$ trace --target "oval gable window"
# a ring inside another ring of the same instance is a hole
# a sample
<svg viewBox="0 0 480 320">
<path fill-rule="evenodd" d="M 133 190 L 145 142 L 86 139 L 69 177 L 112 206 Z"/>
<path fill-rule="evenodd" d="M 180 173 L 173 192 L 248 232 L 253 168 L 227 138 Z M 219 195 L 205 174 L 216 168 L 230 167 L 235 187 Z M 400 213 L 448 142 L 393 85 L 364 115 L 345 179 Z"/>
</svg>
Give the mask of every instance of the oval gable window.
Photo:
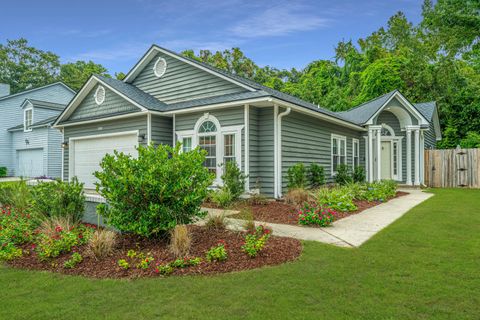
<svg viewBox="0 0 480 320">
<path fill-rule="evenodd" d="M 97 105 L 101 105 L 105 100 L 105 88 L 103 86 L 99 86 L 96 91 L 95 94 L 95 101 Z"/>
<path fill-rule="evenodd" d="M 167 66 L 167 63 L 165 59 L 163 58 L 159 58 L 156 62 L 153 69 L 154 71 L 155 76 L 160 77 L 161 77 L 165 74 Z"/>
</svg>

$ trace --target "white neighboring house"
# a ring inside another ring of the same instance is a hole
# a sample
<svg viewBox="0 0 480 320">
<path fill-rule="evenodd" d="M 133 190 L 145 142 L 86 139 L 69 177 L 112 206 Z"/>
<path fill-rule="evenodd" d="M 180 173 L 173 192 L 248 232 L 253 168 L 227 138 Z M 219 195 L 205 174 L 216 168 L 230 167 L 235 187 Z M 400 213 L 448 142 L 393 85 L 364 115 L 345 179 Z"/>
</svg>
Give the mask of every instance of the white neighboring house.
<svg viewBox="0 0 480 320">
<path fill-rule="evenodd" d="M 9 86 L 0 83 L 0 167 L 6 167 L 8 176 L 31 177 L 46 176 L 56 178 L 61 178 L 62 160 L 62 150 L 61 146 L 63 135 L 57 130 L 50 127 L 72 98 L 75 92 L 61 82 L 10 95 Z"/>
</svg>

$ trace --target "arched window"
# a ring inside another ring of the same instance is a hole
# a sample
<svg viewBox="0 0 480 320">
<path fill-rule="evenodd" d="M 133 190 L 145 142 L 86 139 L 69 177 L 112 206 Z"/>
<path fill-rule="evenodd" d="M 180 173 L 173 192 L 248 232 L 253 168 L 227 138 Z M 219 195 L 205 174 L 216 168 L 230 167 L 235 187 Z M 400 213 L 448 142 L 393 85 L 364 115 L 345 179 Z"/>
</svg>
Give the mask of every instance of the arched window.
<svg viewBox="0 0 480 320">
<path fill-rule="evenodd" d="M 217 173 L 217 127 L 213 121 L 207 120 L 200 125 L 198 132 L 198 146 L 207 152 L 207 155 L 204 164 L 212 173 Z"/>
</svg>

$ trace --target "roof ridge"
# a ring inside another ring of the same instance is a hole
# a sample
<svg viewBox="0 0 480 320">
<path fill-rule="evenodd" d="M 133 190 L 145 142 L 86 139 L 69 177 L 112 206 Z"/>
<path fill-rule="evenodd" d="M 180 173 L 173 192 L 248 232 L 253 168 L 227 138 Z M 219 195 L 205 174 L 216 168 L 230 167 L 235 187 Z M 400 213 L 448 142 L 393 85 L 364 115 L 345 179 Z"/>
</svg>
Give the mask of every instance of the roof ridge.
<svg viewBox="0 0 480 320">
<path fill-rule="evenodd" d="M 27 94 L 27 93 L 45 88 L 56 85 L 62 85 L 68 89 L 73 93 L 76 94 L 76 92 L 69 87 L 64 83 L 61 81 L 57 81 L 52 83 L 38 87 L 29 89 L 13 94 L 11 94 L 6 96 L 0 97 L 0 101 L 6 100 L 23 94 Z"/>
</svg>

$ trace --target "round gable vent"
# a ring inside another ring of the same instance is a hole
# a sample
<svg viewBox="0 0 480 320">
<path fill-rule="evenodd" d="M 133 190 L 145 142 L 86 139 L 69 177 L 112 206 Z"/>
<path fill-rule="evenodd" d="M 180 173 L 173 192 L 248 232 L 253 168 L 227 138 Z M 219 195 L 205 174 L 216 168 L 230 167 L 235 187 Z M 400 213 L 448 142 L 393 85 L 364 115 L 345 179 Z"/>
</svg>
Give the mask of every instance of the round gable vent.
<svg viewBox="0 0 480 320">
<path fill-rule="evenodd" d="M 164 75 L 166 71 L 167 65 L 167 63 L 165 59 L 163 58 L 159 58 L 156 62 L 153 68 L 154 72 L 154 74 L 158 77 L 160 77 Z"/>
<path fill-rule="evenodd" d="M 97 105 L 101 105 L 104 102 L 105 98 L 105 88 L 103 86 L 99 86 L 96 91 L 95 94 L 95 101 Z"/>
</svg>

